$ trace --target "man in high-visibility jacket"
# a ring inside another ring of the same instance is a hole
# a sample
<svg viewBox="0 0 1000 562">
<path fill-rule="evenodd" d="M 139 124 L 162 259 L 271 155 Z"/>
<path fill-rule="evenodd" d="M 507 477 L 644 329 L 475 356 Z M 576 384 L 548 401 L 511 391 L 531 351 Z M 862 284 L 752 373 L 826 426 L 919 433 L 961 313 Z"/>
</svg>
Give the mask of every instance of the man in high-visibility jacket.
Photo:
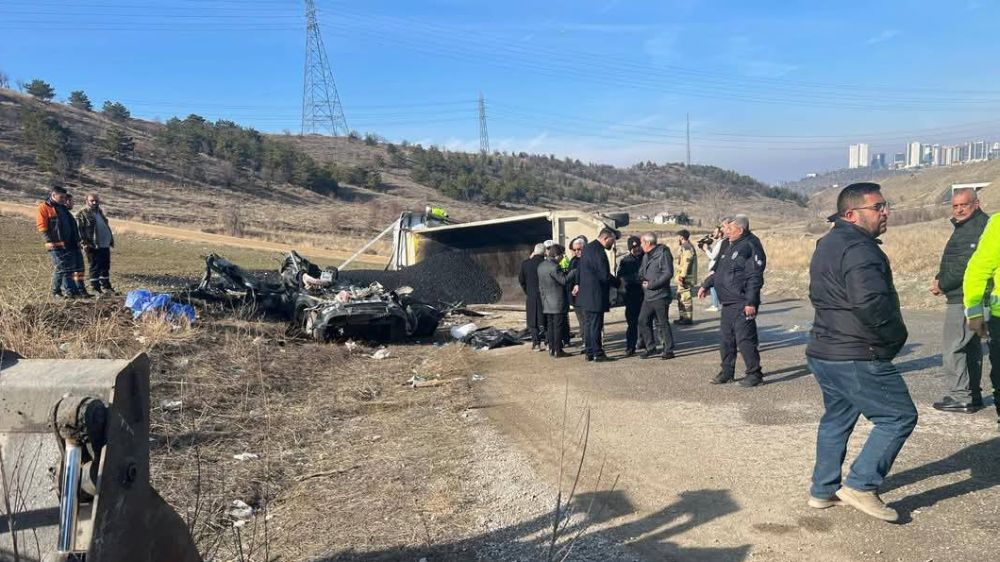
<svg viewBox="0 0 1000 562">
<path fill-rule="evenodd" d="M 963 303 L 969 328 L 982 338 L 993 337 L 989 339 L 989 355 L 991 366 L 990 376 L 993 387 L 994 402 L 1000 425 L 1000 289 L 995 288 L 1000 286 L 1000 221 L 995 214 L 989 221 L 966 268 L 963 279 Z M 992 280 L 993 295 L 989 294 L 989 285 Z"/>
</svg>

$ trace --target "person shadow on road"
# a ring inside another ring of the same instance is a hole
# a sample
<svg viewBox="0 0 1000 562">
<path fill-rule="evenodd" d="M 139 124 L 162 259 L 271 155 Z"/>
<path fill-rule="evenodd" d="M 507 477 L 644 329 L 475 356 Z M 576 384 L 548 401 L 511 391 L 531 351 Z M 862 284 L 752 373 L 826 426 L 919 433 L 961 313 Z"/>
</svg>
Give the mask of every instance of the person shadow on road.
<svg viewBox="0 0 1000 562">
<path fill-rule="evenodd" d="M 1000 484 L 1000 463 L 996 463 L 1000 456 L 1000 436 L 969 446 L 948 457 L 889 476 L 883 486 L 882 493 L 912 485 L 933 477 L 963 472 L 970 472 L 968 478 L 947 484 L 908 496 L 893 504 L 906 517 L 915 510 L 932 506 L 941 501 L 992 488 Z"/>
</svg>

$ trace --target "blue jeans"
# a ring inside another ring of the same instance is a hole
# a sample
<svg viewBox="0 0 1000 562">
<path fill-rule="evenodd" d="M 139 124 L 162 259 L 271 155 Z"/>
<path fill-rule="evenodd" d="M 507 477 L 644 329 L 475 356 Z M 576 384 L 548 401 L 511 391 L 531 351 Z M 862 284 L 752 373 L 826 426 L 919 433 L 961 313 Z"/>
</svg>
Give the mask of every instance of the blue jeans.
<svg viewBox="0 0 1000 562">
<path fill-rule="evenodd" d="M 716 290 L 714 286 L 710 288 L 711 303 L 713 307 L 717 308 L 721 308 L 721 304 L 718 298 Z"/>
<path fill-rule="evenodd" d="M 53 272 L 51 286 L 51 292 L 54 294 L 61 294 L 65 284 L 67 291 L 72 292 L 75 290 L 71 277 L 73 269 L 74 260 L 70 251 L 65 249 L 48 250 L 53 266 Z"/>
<path fill-rule="evenodd" d="M 859 491 L 876 491 L 890 470 L 898 454 L 917 423 L 917 412 L 902 376 L 890 361 L 826 361 L 809 357 L 807 362 L 822 390 L 825 411 L 818 428 L 815 466 L 812 480 L 811 495 L 821 498 L 831 497 L 841 485 L 841 473 L 849 438 L 861 414 L 875 425 L 866 442 L 851 467 L 843 485 Z"/>
</svg>

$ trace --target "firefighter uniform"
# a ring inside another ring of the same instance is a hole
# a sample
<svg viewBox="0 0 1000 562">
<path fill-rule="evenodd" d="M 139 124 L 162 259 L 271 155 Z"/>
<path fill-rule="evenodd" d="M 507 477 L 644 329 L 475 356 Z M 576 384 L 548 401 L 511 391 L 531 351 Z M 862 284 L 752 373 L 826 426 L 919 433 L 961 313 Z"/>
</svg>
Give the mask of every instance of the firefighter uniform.
<svg viewBox="0 0 1000 562">
<path fill-rule="evenodd" d="M 684 241 L 679 248 L 675 260 L 674 272 L 677 289 L 678 324 L 693 324 L 693 307 L 692 290 L 697 280 L 697 255 L 694 248 L 689 241 Z"/>
</svg>

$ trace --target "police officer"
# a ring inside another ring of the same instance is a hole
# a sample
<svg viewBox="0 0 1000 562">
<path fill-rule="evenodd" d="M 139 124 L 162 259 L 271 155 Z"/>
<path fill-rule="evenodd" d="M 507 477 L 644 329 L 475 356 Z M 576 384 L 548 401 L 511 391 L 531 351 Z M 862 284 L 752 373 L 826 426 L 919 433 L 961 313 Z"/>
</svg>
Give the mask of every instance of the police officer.
<svg viewBox="0 0 1000 562">
<path fill-rule="evenodd" d="M 627 252 L 620 260 L 618 266 L 618 277 L 624 285 L 625 293 L 626 345 L 625 357 L 634 355 L 637 347 L 638 333 L 638 320 L 643 301 L 643 288 L 639 272 L 643 255 L 639 237 L 630 235 L 627 240 Z"/>
<path fill-rule="evenodd" d="M 763 382 L 760 360 L 756 317 L 760 303 L 760 294 L 764 281 L 766 257 L 759 239 L 750 232 L 748 218 L 744 215 L 737 215 L 725 227 L 729 243 L 724 245 L 712 274 L 707 277 L 698 291 L 698 298 L 702 300 L 713 286 L 723 306 L 720 327 L 720 352 L 722 361 L 720 373 L 710 381 L 714 384 L 724 384 L 734 380 L 737 349 L 743 358 L 746 369 L 746 377 L 740 381 L 740 385 L 746 387 L 757 386 Z"/>
</svg>

